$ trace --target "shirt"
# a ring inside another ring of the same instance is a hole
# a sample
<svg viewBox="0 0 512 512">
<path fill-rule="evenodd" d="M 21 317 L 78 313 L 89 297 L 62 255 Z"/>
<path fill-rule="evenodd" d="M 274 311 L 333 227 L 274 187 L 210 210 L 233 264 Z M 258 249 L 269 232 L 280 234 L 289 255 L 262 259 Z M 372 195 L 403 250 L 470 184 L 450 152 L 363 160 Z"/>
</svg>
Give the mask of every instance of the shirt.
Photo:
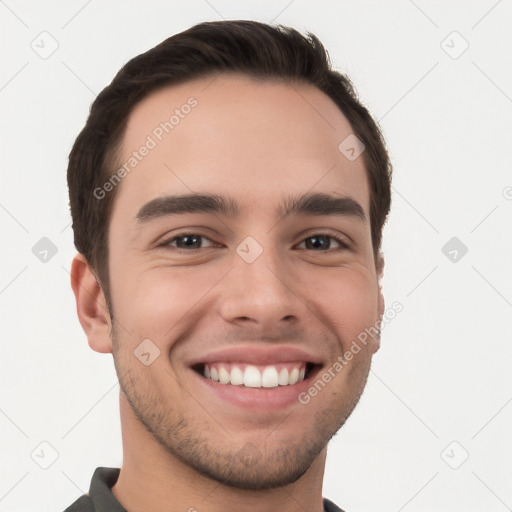
<svg viewBox="0 0 512 512">
<path fill-rule="evenodd" d="M 89 493 L 83 495 L 67 508 L 63 512 L 128 512 L 119 502 L 112 492 L 111 489 L 116 482 L 119 476 L 120 468 L 97 467 L 91 480 Z M 328 499 L 323 498 L 323 506 L 325 512 L 344 512 L 338 507 Z"/>
</svg>

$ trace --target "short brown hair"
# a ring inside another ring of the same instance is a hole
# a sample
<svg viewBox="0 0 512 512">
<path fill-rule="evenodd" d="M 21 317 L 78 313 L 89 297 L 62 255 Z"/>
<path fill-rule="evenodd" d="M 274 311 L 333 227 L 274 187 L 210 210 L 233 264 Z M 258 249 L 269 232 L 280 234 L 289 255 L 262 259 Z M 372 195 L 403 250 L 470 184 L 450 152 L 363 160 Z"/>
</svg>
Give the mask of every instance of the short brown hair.
<svg viewBox="0 0 512 512">
<path fill-rule="evenodd" d="M 333 100 L 348 120 L 355 134 L 365 146 L 364 156 L 370 187 L 370 217 L 372 241 L 375 255 L 380 251 L 382 229 L 390 208 L 391 194 L 391 165 L 380 129 L 367 110 L 359 101 L 353 85 L 346 76 L 333 70 L 327 52 L 317 37 L 309 32 L 305 37 L 295 29 L 244 20 L 201 23 L 171 37 L 125 64 L 112 81 L 98 96 L 92 104 L 87 122 L 78 136 L 70 153 L 67 173 L 75 246 L 85 257 L 95 271 L 109 302 L 108 247 L 108 228 L 116 192 L 115 188 L 102 199 L 96 198 L 94 191 L 108 180 L 116 168 L 116 156 L 122 141 L 127 120 L 135 105 L 152 92 L 165 86 L 175 85 L 194 79 L 211 77 L 219 73 L 239 73 L 258 79 L 276 79 L 313 85 Z"/>
</svg>

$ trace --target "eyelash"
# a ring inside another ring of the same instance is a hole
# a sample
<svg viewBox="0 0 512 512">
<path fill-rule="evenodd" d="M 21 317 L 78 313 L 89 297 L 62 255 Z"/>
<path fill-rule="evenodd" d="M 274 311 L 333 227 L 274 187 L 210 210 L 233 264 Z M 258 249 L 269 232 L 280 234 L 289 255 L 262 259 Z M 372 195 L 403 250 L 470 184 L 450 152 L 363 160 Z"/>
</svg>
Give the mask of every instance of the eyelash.
<svg viewBox="0 0 512 512">
<path fill-rule="evenodd" d="M 175 236 L 161 243 L 158 247 L 161 247 L 165 249 L 171 248 L 170 250 L 180 253 L 189 253 L 213 247 L 212 246 L 186 249 L 171 246 L 170 244 L 179 239 L 189 236 L 205 239 L 213 243 L 208 237 L 192 232 L 186 232 Z M 340 246 L 333 249 L 330 248 L 326 250 L 310 250 L 313 252 L 322 252 L 324 253 L 345 250 L 349 249 L 349 245 L 342 239 L 328 232 L 318 232 L 310 235 L 303 239 L 300 243 L 301 244 L 307 240 L 317 237 L 326 237 L 335 242 Z"/>
</svg>

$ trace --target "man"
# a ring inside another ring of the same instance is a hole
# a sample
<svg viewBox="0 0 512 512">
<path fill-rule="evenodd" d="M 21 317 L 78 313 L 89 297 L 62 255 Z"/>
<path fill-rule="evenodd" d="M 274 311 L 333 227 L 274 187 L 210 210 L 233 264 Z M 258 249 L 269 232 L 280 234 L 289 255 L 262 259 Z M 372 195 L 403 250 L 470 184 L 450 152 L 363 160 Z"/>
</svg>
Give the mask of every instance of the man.
<svg viewBox="0 0 512 512">
<path fill-rule="evenodd" d="M 390 205 L 391 168 L 380 131 L 365 108 L 358 101 L 348 78 L 331 70 L 326 52 L 315 36 L 251 21 L 224 21 L 198 24 L 128 62 L 92 105 L 90 115 L 71 152 L 68 175 L 75 244 L 79 252 L 72 264 L 72 283 L 79 319 L 93 350 L 112 354 L 120 385 L 120 405 L 124 455 L 122 468 L 97 468 L 88 494 L 78 499 L 67 511 L 209 511 L 339 511 L 338 507 L 321 495 L 327 444 L 349 417 L 365 386 L 372 357 L 380 343 L 378 326 L 383 315 L 381 233 Z"/>
</svg>

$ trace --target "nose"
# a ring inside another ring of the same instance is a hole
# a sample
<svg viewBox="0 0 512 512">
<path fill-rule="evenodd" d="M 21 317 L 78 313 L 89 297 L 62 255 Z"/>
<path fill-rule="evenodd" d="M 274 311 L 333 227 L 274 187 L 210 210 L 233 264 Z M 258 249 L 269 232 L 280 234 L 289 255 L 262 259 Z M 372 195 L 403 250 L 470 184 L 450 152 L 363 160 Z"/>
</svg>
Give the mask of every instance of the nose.
<svg viewBox="0 0 512 512">
<path fill-rule="evenodd" d="M 305 307 L 299 298 L 299 291 L 294 289 L 298 285 L 293 280 L 292 272 L 276 255 L 272 254 L 270 250 L 266 250 L 254 261 L 250 264 L 237 254 L 234 255 L 234 267 L 223 283 L 223 289 L 219 295 L 220 299 L 220 314 L 226 322 L 247 326 L 251 326 L 267 332 L 272 331 L 277 327 L 292 324 L 298 321 Z"/>
</svg>

